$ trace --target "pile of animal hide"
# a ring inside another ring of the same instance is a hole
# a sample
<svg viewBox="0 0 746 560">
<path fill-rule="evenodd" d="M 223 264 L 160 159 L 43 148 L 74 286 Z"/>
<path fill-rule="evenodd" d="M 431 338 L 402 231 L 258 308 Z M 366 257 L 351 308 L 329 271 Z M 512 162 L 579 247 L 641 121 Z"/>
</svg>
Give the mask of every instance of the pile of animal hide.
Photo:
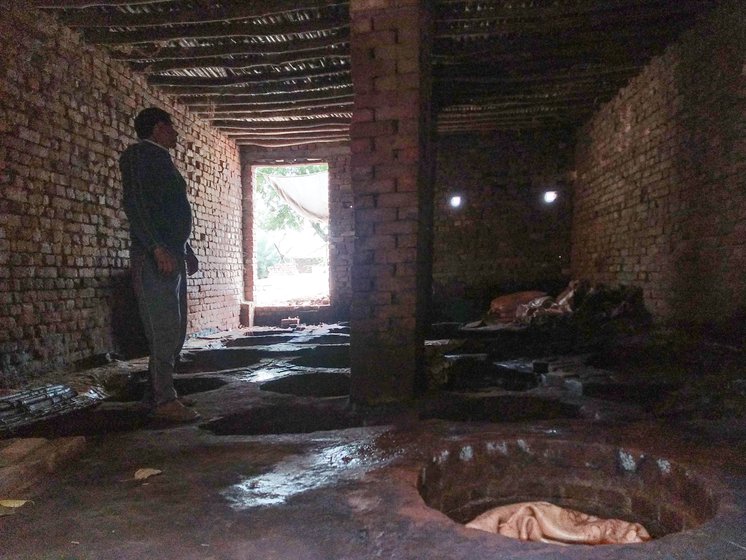
<svg viewBox="0 0 746 560">
<path fill-rule="evenodd" d="M 567 286 L 555 299 L 543 291 L 522 291 L 499 296 L 491 301 L 489 310 L 481 320 L 465 325 L 467 327 L 498 326 L 515 325 L 519 327 L 547 323 L 553 319 L 566 317 L 577 318 L 587 323 L 597 324 L 624 316 L 633 319 L 645 320 L 649 317 L 643 303 L 642 290 L 638 287 L 620 286 L 614 289 L 601 284 L 593 285 L 586 281 L 573 280 Z"/>
<path fill-rule="evenodd" d="M 526 291 L 500 296 L 492 300 L 489 310 L 485 318 L 485 323 L 510 323 L 529 324 L 534 320 L 541 317 L 568 315 L 572 313 L 575 293 L 580 282 L 573 281 L 554 299 L 545 292 L 537 291 Z"/>
<path fill-rule="evenodd" d="M 563 508 L 547 502 L 526 502 L 494 508 L 480 515 L 465 526 L 523 540 L 566 545 L 573 544 L 585 544 L 589 545 L 638 543 L 650 540 L 650 535 L 642 525 L 617 519 L 603 519 L 570 509 Z"/>
</svg>

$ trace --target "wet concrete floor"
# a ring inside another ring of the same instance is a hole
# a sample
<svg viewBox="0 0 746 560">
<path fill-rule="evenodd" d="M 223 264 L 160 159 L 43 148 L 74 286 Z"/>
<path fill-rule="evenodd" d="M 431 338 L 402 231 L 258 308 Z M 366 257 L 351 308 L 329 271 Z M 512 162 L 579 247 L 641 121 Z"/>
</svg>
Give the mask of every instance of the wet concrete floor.
<svg viewBox="0 0 746 560">
<path fill-rule="evenodd" d="M 742 420 L 686 422 L 659 418 L 633 403 L 593 398 L 580 394 L 558 374 L 574 367 L 571 358 L 555 377 L 511 391 L 487 387 L 480 377 L 478 391 L 442 393 L 406 406 L 369 410 L 350 406 L 344 394 L 350 377 L 338 339 L 328 338 L 328 327 L 301 333 L 269 333 L 264 345 L 239 332 L 190 341 L 178 381 L 182 393 L 189 393 L 203 417 L 199 423 L 174 428 L 147 423 L 137 401 L 143 361 L 120 364 L 121 374 L 106 373 L 110 388 L 117 387 L 117 398 L 81 415 L 34 427 L 34 435 L 87 435 L 86 451 L 27 495 L 34 501 L 0 519 L 0 558 L 59 559 L 482 559 L 746 560 L 746 450 Z M 649 520 L 658 537 L 647 544 L 591 547 L 525 543 L 463 527 L 458 516 L 510 499 L 550 499 L 598 513 L 617 513 Z M 141 481 L 133 478 L 139 468 L 159 469 L 161 473 Z M 312 376 L 319 375 L 318 394 L 313 394 Z M 314 337 L 330 345 L 327 363 L 323 346 Z"/>
</svg>

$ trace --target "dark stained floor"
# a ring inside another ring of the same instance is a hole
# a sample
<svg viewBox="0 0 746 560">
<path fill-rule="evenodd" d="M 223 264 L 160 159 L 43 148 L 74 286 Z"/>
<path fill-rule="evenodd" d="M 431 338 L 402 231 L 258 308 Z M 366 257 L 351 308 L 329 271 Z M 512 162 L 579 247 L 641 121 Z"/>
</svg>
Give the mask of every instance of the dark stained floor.
<svg viewBox="0 0 746 560">
<path fill-rule="evenodd" d="M 691 400 L 694 389 L 679 386 L 673 373 L 666 384 L 646 384 L 639 370 L 627 378 L 614 369 L 610 355 L 590 366 L 588 356 L 572 355 L 542 359 L 503 356 L 493 361 L 486 341 L 456 348 L 448 343 L 430 343 L 431 364 L 447 355 L 451 387 L 406 406 L 371 409 L 350 406 L 346 397 L 349 380 L 343 327 L 328 325 L 292 332 L 233 332 L 191 341 L 177 381 L 182 393 L 188 393 L 203 416 L 202 422 L 180 427 L 157 426 L 145 421 L 137 403 L 143 360 L 110 365 L 97 374 L 118 398 L 84 413 L 35 426 L 28 435 L 87 436 L 86 451 L 32 490 L 33 502 L 0 519 L 0 557 L 31 559 L 483 559 L 746 560 L 746 423 L 738 415 L 682 412 L 680 400 Z M 526 543 L 465 528 L 460 522 L 495 504 L 539 498 L 595 513 L 625 517 L 648 524 L 656 539 L 639 545 L 589 547 Z M 138 468 L 156 468 L 162 473 L 144 480 L 133 479 Z M 459 360 L 482 360 L 480 367 L 458 369 Z"/>
</svg>

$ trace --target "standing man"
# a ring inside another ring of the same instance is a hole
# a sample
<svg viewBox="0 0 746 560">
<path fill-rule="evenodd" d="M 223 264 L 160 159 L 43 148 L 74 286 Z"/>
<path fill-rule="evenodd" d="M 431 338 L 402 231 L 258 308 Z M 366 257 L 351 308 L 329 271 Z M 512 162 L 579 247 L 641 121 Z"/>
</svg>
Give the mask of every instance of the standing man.
<svg viewBox="0 0 746 560">
<path fill-rule="evenodd" d="M 124 191 L 123 195 L 124 209 L 130 224 L 130 251 L 132 278 L 139 309 L 150 351 L 149 364 L 150 390 L 146 397 L 154 418 L 174 422 L 186 422 L 198 419 L 199 414 L 183 405 L 178 399 L 173 383 L 175 364 L 186 337 L 187 315 L 186 276 L 194 274 L 198 269 L 198 262 L 188 242 L 192 225 L 192 212 L 187 196 L 186 182 L 173 163 L 169 150 L 175 147 L 178 135 L 167 112 L 157 108 L 147 108 L 138 113 L 134 123 L 139 142 L 128 147 L 121 155 L 120 162 Z"/>
</svg>

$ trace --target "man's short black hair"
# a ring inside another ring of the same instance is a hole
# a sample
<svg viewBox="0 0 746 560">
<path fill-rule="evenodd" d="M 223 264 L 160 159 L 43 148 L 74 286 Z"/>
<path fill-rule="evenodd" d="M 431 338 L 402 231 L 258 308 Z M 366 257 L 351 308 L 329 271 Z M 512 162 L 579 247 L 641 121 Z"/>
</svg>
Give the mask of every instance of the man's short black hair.
<svg viewBox="0 0 746 560">
<path fill-rule="evenodd" d="M 168 124 L 172 124 L 171 115 L 162 109 L 154 107 L 150 107 L 142 110 L 136 117 L 134 121 L 134 124 L 137 135 L 140 139 L 148 138 L 152 135 L 155 125 L 160 122 L 164 122 Z"/>
</svg>

